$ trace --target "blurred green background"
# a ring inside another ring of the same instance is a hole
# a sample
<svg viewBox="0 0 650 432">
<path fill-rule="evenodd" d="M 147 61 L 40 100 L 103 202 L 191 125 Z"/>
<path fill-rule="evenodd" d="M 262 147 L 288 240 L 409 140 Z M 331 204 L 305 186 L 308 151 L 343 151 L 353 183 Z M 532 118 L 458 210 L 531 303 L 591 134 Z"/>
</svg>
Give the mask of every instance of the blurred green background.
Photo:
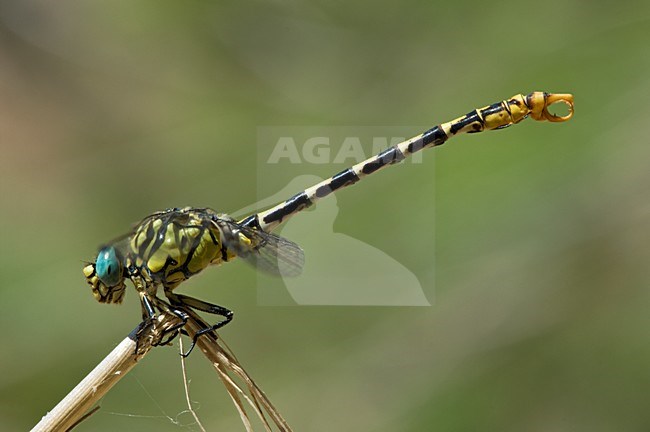
<svg viewBox="0 0 650 432">
<path fill-rule="evenodd" d="M 210 270 L 186 283 L 180 291 L 233 308 L 236 320 L 220 333 L 296 431 L 650 431 L 650 289 L 650 150 L 647 134 L 650 105 L 650 2 L 556 1 L 539 2 L 203 2 L 138 1 L 88 2 L 0 1 L 1 297 L 4 344 L 0 354 L 0 422 L 3 430 L 26 430 L 57 403 L 139 321 L 139 305 L 131 287 L 121 307 L 96 304 L 81 274 L 82 261 L 93 259 L 98 245 L 126 231 L 132 223 L 158 209 L 192 204 L 231 212 L 257 201 L 256 128 L 267 125 L 367 126 L 434 125 L 513 94 L 538 90 L 576 94 L 576 118 L 565 124 L 524 123 L 504 131 L 456 138 L 425 157 L 424 163 L 387 171 L 337 196 L 340 210 L 334 228 L 389 253 L 418 276 L 433 307 L 258 307 L 255 272 L 238 263 Z M 156 349 L 102 401 L 102 409 L 77 430 L 197 430 L 186 413 L 177 348 Z M 209 430 L 244 430 L 238 416 L 215 373 L 197 352 L 188 361 L 192 398 L 200 404 L 197 412 Z"/>
</svg>

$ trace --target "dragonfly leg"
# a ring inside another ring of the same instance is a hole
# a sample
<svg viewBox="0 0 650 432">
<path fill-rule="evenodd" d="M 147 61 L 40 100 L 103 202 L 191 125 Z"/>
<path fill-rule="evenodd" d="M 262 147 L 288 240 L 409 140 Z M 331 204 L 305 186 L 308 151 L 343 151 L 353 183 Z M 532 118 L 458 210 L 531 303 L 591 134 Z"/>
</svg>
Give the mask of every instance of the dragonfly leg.
<svg viewBox="0 0 650 432">
<path fill-rule="evenodd" d="M 157 297 L 154 297 L 155 307 L 162 313 L 174 314 L 181 321 L 168 328 L 164 329 L 161 335 L 161 342 L 154 344 L 154 346 L 165 345 L 169 344 L 172 340 L 178 336 L 178 333 L 183 331 L 182 329 L 187 323 L 190 317 L 190 315 L 182 309 L 173 306 L 167 302 Z M 162 341 L 163 338 L 168 334 L 170 335 L 166 340 Z"/>
<path fill-rule="evenodd" d="M 165 293 L 169 299 L 172 305 L 184 308 L 194 309 L 200 311 L 224 317 L 222 321 L 216 323 L 210 326 L 205 327 L 197 332 L 192 339 L 192 343 L 188 351 L 181 356 L 187 357 L 193 349 L 199 337 L 205 334 L 211 333 L 224 326 L 232 320 L 233 316 L 233 312 L 225 307 L 213 304 L 191 297 L 166 291 Z"/>
<path fill-rule="evenodd" d="M 161 339 L 166 335 L 169 334 L 167 339 L 156 344 L 156 346 L 163 345 L 167 345 L 171 343 L 178 335 L 181 330 L 186 324 L 189 318 L 189 315 L 183 311 L 179 309 L 172 308 L 170 311 L 181 320 L 178 324 L 176 324 L 163 332 Z"/>
<path fill-rule="evenodd" d="M 177 317 L 179 321 L 173 325 L 163 329 L 156 341 L 151 342 L 153 346 L 167 345 L 177 336 L 180 330 L 188 322 L 189 315 L 181 309 L 175 308 L 157 297 L 149 298 L 149 296 L 141 292 L 140 296 L 144 322 L 140 334 L 149 326 L 156 326 L 160 315 L 156 313 L 156 309 L 165 314 L 171 314 Z M 138 349 L 139 337 L 136 343 L 136 353 Z"/>
<path fill-rule="evenodd" d="M 153 305 L 144 292 L 140 292 L 140 297 L 142 313 L 142 317 L 144 321 L 149 320 L 153 320 L 156 315 L 155 310 Z"/>
</svg>

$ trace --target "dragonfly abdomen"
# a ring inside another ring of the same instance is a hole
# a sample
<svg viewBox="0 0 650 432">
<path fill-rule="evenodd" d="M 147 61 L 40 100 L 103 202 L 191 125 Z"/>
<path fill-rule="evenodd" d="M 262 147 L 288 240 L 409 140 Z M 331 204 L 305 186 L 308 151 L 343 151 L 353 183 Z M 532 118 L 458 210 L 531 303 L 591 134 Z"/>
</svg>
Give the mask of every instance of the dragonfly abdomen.
<svg viewBox="0 0 650 432">
<path fill-rule="evenodd" d="M 286 201 L 260 213 L 252 215 L 241 221 L 242 225 L 256 228 L 269 233 L 295 214 L 309 207 L 319 199 L 323 198 L 340 189 L 356 183 L 361 179 L 386 167 L 397 163 L 414 153 L 423 149 L 444 144 L 449 138 L 462 133 L 473 133 L 504 128 L 517 123 L 528 117 L 541 121 L 561 122 L 569 120 L 573 114 L 573 96 L 569 94 L 552 94 L 541 92 L 534 92 L 527 95 L 519 94 L 507 99 L 472 111 L 465 115 L 434 127 L 415 137 L 391 147 L 372 157 L 349 168 L 295 195 Z M 569 114 L 562 116 L 548 112 L 548 106 L 561 102 L 568 106 Z"/>
</svg>

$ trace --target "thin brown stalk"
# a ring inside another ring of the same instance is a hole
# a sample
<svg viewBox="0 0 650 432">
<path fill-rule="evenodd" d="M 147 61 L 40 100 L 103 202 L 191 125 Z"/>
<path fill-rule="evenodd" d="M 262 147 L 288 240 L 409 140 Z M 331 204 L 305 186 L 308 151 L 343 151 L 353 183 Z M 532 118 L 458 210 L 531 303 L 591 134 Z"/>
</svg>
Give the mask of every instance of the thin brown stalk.
<svg viewBox="0 0 650 432">
<path fill-rule="evenodd" d="M 198 337 L 197 346 L 211 363 L 225 386 L 239 413 L 248 432 L 252 432 L 252 427 L 242 399 L 246 402 L 257 416 L 268 432 L 274 430 L 267 418 L 268 415 L 276 430 L 283 432 L 292 432 L 291 428 L 286 421 L 273 405 L 268 398 L 239 363 L 233 354 L 226 348 L 222 341 L 209 334 Z M 195 313 L 191 311 L 189 320 L 185 328 L 191 338 L 207 324 Z M 243 382 L 248 392 L 244 391 L 236 382 L 231 375 Z"/>
<path fill-rule="evenodd" d="M 187 377 L 185 360 L 185 356 L 181 355 L 181 366 L 186 400 L 189 412 L 191 413 L 196 423 L 202 432 L 206 432 L 206 429 L 205 429 L 193 408 L 192 405 L 189 393 L 189 386 Z M 179 349 L 181 354 L 184 353 L 183 341 L 181 337 L 179 337 Z"/>
</svg>

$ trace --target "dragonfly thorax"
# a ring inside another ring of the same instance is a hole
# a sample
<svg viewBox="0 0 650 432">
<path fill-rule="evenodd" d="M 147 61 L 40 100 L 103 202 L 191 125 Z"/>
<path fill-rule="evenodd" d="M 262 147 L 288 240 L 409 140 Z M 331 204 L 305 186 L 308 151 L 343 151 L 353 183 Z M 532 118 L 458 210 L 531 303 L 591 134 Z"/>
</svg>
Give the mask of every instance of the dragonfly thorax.
<svg viewBox="0 0 650 432">
<path fill-rule="evenodd" d="M 90 263 L 84 267 L 83 272 L 96 300 L 103 303 L 121 303 L 125 290 L 124 279 L 137 276 L 152 284 L 162 285 L 167 289 L 172 289 L 180 283 L 212 264 L 218 264 L 232 258 L 236 255 L 225 246 L 222 240 L 223 235 L 218 222 L 222 220 L 232 220 L 228 216 L 217 213 L 210 209 L 183 208 L 167 210 L 153 214 L 139 223 L 130 234 L 101 249 L 94 263 Z"/>
<path fill-rule="evenodd" d="M 212 264 L 218 264 L 234 257 L 234 253 L 227 248 L 222 240 L 223 234 L 217 221 L 228 218 L 209 209 L 186 209 L 172 209 L 152 215 L 137 226 L 128 243 L 128 252 L 135 267 L 155 281 L 168 288 L 173 287 Z"/>
<path fill-rule="evenodd" d="M 275 235 L 239 222 L 228 216 L 207 208 L 187 208 L 175 208 L 155 213 L 144 219 L 128 234 L 102 248 L 95 262 L 87 265 L 83 271 L 96 299 L 103 303 L 120 303 L 124 295 L 124 279 L 130 279 L 139 291 L 146 290 L 148 294 L 154 294 L 158 286 L 163 285 L 166 294 L 173 290 L 177 285 L 211 265 L 229 261 L 237 256 L 261 270 L 277 275 L 292 276 L 299 275 L 305 260 L 302 249 L 294 243 Z"/>
</svg>

